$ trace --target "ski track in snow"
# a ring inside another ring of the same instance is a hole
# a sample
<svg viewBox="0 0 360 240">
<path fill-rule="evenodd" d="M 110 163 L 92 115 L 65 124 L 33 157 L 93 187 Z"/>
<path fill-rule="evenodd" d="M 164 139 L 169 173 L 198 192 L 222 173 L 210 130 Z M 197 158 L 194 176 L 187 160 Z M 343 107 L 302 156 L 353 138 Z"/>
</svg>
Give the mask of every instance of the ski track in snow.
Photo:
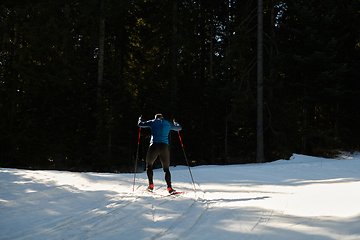
<svg viewBox="0 0 360 240">
<path fill-rule="evenodd" d="M 187 167 L 180 166 L 171 168 L 173 186 L 177 190 L 186 192 L 182 195 L 166 196 L 167 192 L 162 170 L 158 169 L 154 171 L 155 194 L 145 192 L 147 185 L 146 173 L 137 174 L 136 189 L 132 192 L 133 174 L 123 174 L 74 173 L 55 171 L 35 171 L 12 169 L 0 169 L 0 239 L 189 239 L 333 239 L 360 240 L 360 193 L 360 157 L 358 153 L 351 155 L 344 153 L 340 160 L 316 158 L 295 154 L 290 161 L 280 160 L 272 163 L 225 166 L 201 166 L 192 168 L 197 191 L 194 191 Z"/>
</svg>

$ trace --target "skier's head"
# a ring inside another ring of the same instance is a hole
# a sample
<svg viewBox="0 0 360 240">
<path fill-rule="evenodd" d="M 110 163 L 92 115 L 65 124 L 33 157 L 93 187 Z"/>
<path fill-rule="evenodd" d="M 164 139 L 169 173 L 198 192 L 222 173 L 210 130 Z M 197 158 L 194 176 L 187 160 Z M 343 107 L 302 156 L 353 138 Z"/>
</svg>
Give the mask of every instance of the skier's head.
<svg viewBox="0 0 360 240">
<path fill-rule="evenodd" d="M 162 119 L 163 117 L 164 116 L 160 113 L 159 113 L 155 115 L 155 119 Z"/>
</svg>

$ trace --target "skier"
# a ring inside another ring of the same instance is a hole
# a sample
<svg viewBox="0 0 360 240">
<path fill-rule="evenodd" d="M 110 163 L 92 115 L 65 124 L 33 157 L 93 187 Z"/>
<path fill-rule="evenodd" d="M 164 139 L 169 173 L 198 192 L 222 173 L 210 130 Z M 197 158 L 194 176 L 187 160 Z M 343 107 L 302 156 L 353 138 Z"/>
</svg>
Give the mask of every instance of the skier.
<svg viewBox="0 0 360 240">
<path fill-rule="evenodd" d="M 153 183 L 153 164 L 158 156 L 162 164 L 163 172 L 164 170 L 165 180 L 167 185 L 167 189 L 171 195 L 177 192 L 171 187 L 171 175 L 169 169 L 170 164 L 169 141 L 168 137 L 171 130 L 178 131 L 182 130 L 182 128 L 175 120 L 171 123 L 163 118 L 163 115 L 160 113 L 155 115 L 155 119 L 144 122 L 142 120 L 142 116 L 140 116 L 138 122 L 138 126 L 142 128 L 151 128 L 151 138 L 149 147 L 147 152 L 146 159 L 146 168 L 149 184 L 148 191 L 153 191 L 154 186 Z"/>
</svg>

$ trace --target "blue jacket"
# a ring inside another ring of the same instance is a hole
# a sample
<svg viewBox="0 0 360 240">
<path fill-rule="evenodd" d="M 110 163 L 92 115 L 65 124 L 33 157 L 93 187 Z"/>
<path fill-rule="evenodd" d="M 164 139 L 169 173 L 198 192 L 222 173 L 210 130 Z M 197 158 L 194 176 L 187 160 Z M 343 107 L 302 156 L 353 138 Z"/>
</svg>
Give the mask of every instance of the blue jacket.
<svg viewBox="0 0 360 240">
<path fill-rule="evenodd" d="M 142 128 L 151 128 L 151 134 L 152 134 L 151 138 L 150 143 L 164 143 L 169 144 L 169 140 L 168 137 L 170 130 L 178 131 L 182 130 L 182 127 L 178 124 L 174 124 L 162 118 L 155 119 L 144 122 L 143 122 L 141 118 L 140 118 L 138 122 L 138 126 Z"/>
</svg>

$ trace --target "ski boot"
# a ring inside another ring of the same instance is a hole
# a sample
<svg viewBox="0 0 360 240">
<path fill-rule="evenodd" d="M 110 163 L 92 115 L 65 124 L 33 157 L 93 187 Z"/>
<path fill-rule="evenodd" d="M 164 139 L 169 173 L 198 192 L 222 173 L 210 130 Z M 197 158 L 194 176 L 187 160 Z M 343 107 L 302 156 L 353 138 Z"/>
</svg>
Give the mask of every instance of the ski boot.
<svg viewBox="0 0 360 240">
<path fill-rule="evenodd" d="M 172 187 L 168 187 L 168 191 L 170 195 L 176 194 L 177 193 L 176 190 L 175 191 Z"/>
<path fill-rule="evenodd" d="M 148 190 L 146 191 L 153 192 L 154 185 L 152 184 L 150 184 L 147 189 Z"/>
</svg>

